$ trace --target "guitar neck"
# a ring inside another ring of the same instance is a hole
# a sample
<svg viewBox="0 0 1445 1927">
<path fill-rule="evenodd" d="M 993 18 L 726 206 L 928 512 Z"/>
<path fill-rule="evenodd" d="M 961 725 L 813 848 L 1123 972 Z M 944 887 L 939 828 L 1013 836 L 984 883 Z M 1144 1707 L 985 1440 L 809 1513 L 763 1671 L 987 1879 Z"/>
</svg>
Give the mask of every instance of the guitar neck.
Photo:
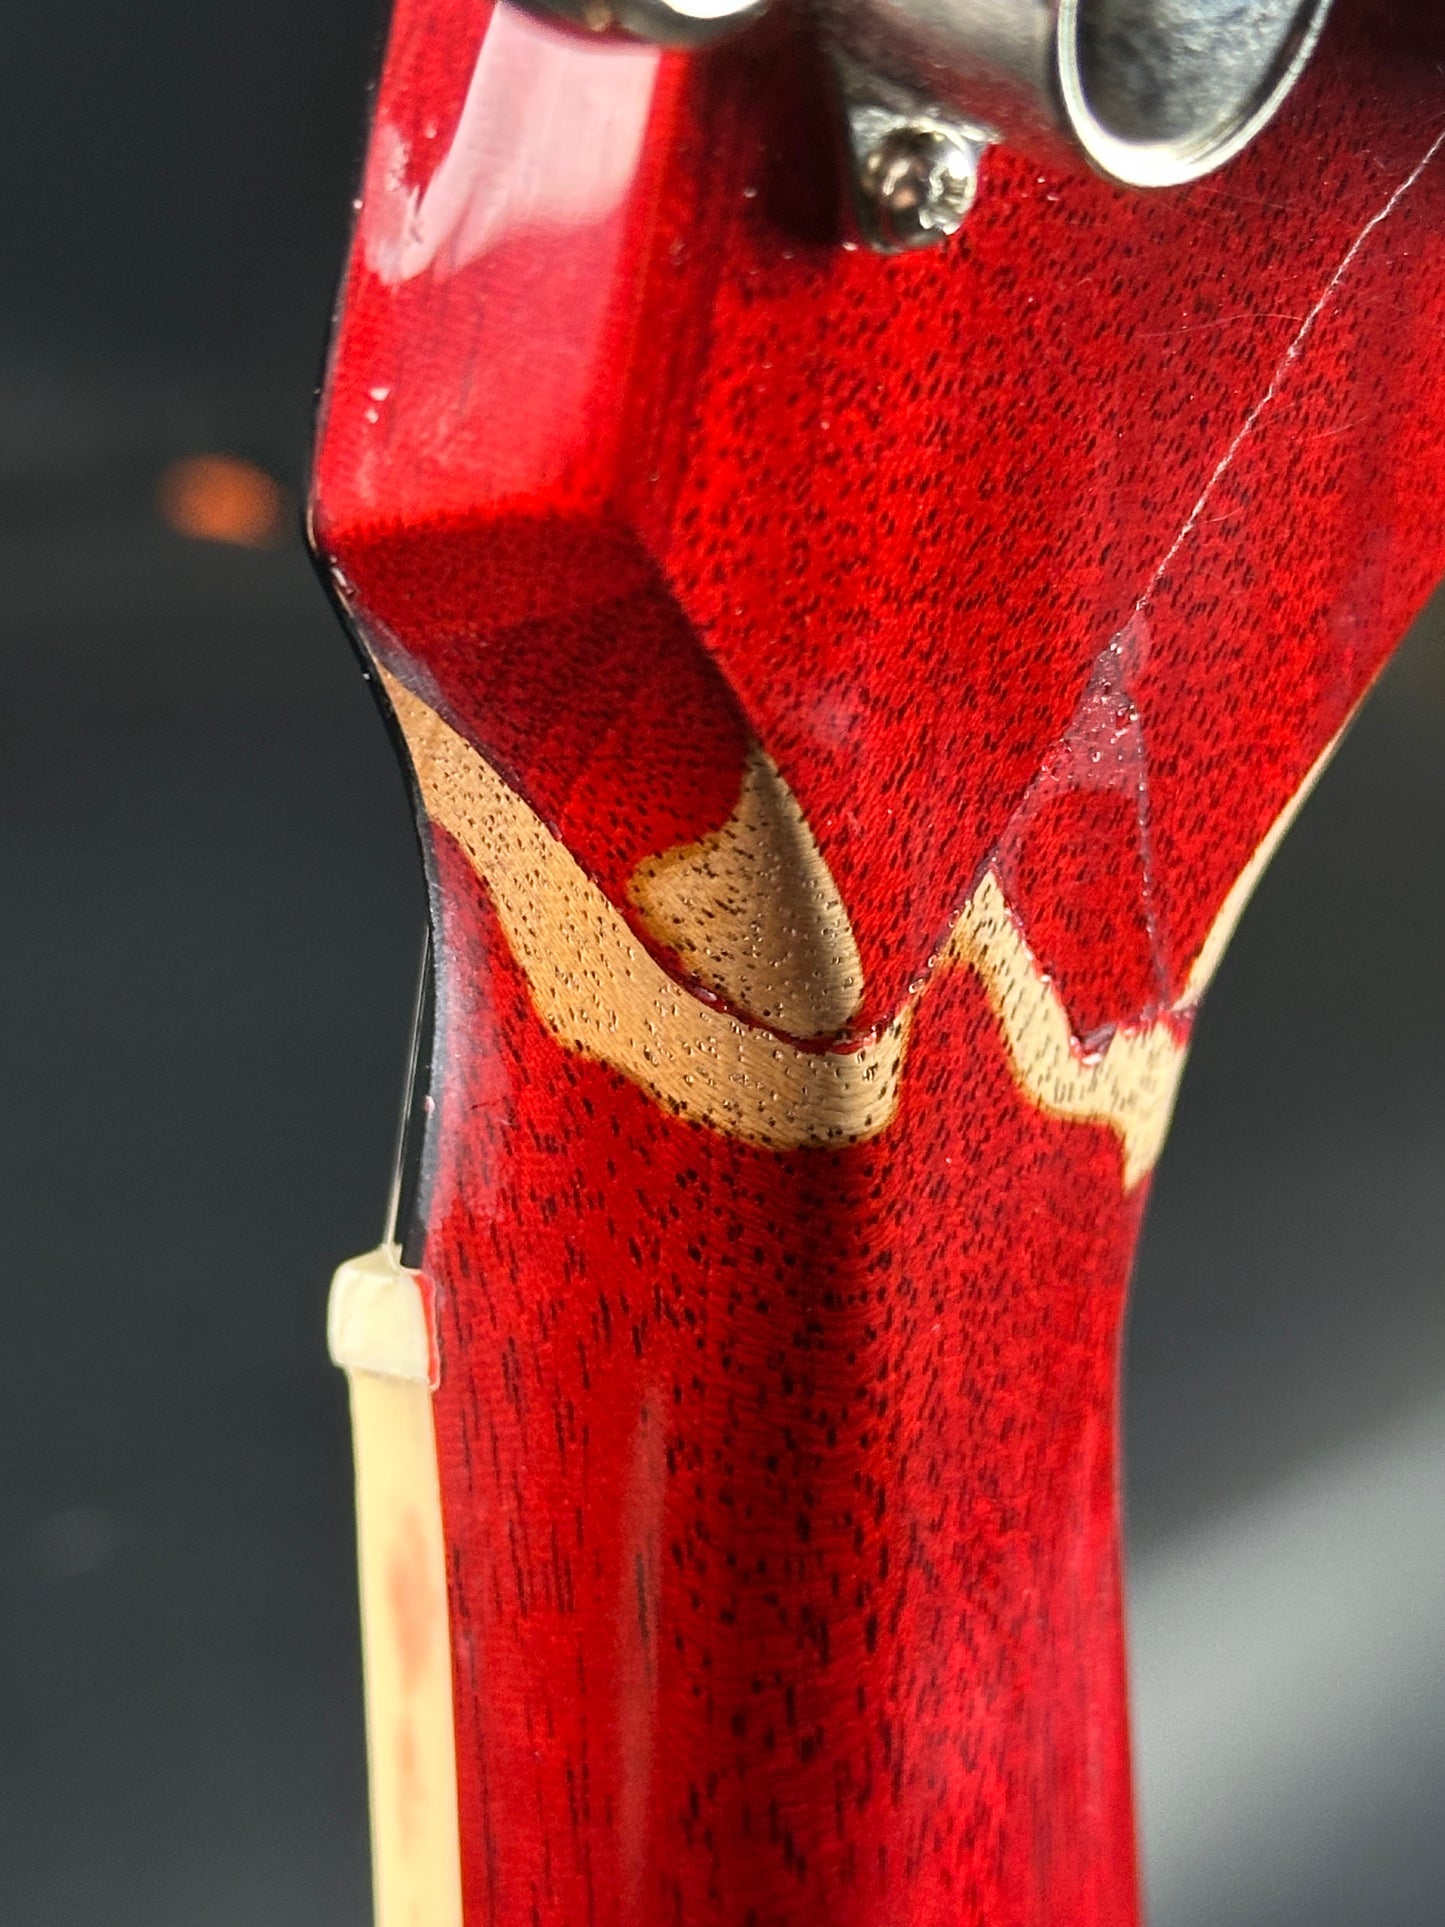
<svg viewBox="0 0 1445 1927">
<path fill-rule="evenodd" d="M 317 540 L 412 771 L 431 888 L 437 1012 L 405 1245 L 339 1277 L 332 1343 L 355 1388 L 381 1921 L 898 1927 L 1132 1922 L 1135 1908 L 1116 1498 L 1118 1335 L 1131 1254 L 1198 1002 L 1254 880 L 1384 657 L 1445 566 L 1445 190 L 1436 35 L 1343 7 L 1285 111 L 1225 174 L 1150 199 L 1067 163 L 991 146 L 963 230 L 944 246 L 889 256 L 842 244 L 831 121 L 806 32 L 771 19 L 706 54 L 588 41 L 500 5 L 401 0 L 393 27 L 325 401 L 313 513 Z"/>
</svg>

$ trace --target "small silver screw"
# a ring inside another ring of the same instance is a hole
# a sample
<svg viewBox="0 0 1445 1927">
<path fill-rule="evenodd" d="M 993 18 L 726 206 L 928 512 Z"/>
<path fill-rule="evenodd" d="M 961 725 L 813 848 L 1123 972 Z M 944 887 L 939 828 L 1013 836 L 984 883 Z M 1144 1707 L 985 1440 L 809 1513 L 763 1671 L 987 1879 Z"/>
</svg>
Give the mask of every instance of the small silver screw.
<svg viewBox="0 0 1445 1927">
<path fill-rule="evenodd" d="M 938 121 L 916 117 L 883 126 L 864 152 L 858 174 L 863 216 L 871 244 L 885 252 L 906 251 L 934 244 L 957 232 L 973 204 L 977 190 L 979 145 Z"/>
</svg>

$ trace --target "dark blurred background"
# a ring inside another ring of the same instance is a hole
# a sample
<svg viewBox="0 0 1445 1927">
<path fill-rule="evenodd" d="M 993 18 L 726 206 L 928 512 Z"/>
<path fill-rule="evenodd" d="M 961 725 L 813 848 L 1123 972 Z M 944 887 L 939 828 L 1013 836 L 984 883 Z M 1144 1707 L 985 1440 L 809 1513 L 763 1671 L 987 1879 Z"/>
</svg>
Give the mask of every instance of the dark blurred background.
<svg viewBox="0 0 1445 1927">
<path fill-rule="evenodd" d="M 0 1921 L 32 1927 L 364 1927 L 368 1888 L 344 1383 L 324 1359 L 328 1271 L 378 1238 L 423 908 L 405 804 L 389 748 L 295 535 L 316 374 L 342 249 L 379 26 L 376 1 L 8 0 L 0 30 L 0 632 L 3 636 L 0 1071 L 7 1232 L 0 1369 Z M 1128 1376 L 1135 1680 L 1144 1840 L 1155 1927 L 1438 1927 L 1445 1910 L 1445 1049 L 1439 981 L 1445 957 L 1445 606 L 1422 621 L 1276 862 L 1213 993 L 1157 1192 L 1137 1282 Z"/>
</svg>

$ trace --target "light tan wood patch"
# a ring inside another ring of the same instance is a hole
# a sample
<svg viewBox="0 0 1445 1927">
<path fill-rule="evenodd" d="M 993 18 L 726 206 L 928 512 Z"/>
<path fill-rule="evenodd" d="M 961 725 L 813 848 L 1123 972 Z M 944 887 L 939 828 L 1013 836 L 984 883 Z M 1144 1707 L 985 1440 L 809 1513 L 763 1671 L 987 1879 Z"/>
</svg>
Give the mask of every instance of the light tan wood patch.
<svg viewBox="0 0 1445 1927">
<path fill-rule="evenodd" d="M 746 760 L 738 805 L 720 831 L 642 861 L 631 879 L 630 894 L 649 932 L 671 948 L 692 975 L 753 1019 L 801 1038 L 825 1037 L 840 1031 L 862 1002 L 863 972 L 854 934 L 838 889 L 794 796 L 770 758 L 754 743 Z"/>
<path fill-rule="evenodd" d="M 386 683 L 406 735 L 429 816 L 455 838 L 487 887 L 513 956 L 526 975 L 536 1010 L 559 1043 L 611 1066 L 677 1114 L 756 1143 L 780 1149 L 854 1141 L 880 1131 L 895 1113 L 908 1009 L 875 1040 L 845 1051 L 805 1050 L 711 1005 L 680 986 L 640 944 L 622 915 L 524 800 L 508 787 L 480 755 L 419 699 L 389 677 Z"/>
<path fill-rule="evenodd" d="M 388 674 L 383 678 L 407 739 L 428 815 L 458 842 L 484 884 L 542 1021 L 563 1046 L 609 1065 L 678 1116 L 774 1149 L 834 1145 L 874 1136 L 896 1115 L 911 1022 L 933 974 L 887 1025 L 860 1044 L 808 1049 L 712 1006 L 680 986 L 636 940 L 621 913 L 522 798 L 421 699 Z M 746 778 L 738 809 L 721 832 L 641 865 L 634 893 L 658 933 L 702 977 L 749 1011 L 759 1001 L 789 1010 L 798 1035 L 818 1035 L 862 994 L 856 945 L 835 885 L 793 800 L 776 774 Z M 1021 1090 L 1049 1115 L 1107 1126 L 1119 1138 L 1126 1189 L 1148 1175 L 1162 1147 L 1186 1050 L 1170 1018 L 1117 1030 L 1104 1049 L 1087 1053 L 1072 1034 L 1065 1006 L 1031 951 L 994 872 L 985 873 L 934 965 L 974 968 L 984 984 Z M 1192 970 L 1175 1016 L 1197 1003 L 1254 882 L 1300 800 L 1295 799 L 1228 896 Z M 789 970 L 778 960 L 789 929 L 785 910 L 759 907 L 755 894 L 800 873 L 806 877 L 804 956 L 828 964 L 817 981 L 807 960 Z M 725 956 L 707 964 L 715 930 L 726 932 Z"/>
</svg>

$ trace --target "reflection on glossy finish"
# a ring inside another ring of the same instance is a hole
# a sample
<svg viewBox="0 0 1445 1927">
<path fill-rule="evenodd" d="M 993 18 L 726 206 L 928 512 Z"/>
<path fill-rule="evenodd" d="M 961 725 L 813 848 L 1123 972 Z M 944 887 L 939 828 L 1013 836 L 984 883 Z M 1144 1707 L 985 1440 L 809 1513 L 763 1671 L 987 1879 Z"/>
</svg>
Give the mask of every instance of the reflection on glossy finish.
<svg viewBox="0 0 1445 1927">
<path fill-rule="evenodd" d="M 581 485 L 620 400 L 618 378 L 627 350 L 624 293 L 636 269 L 631 246 L 647 216 L 644 142 L 664 57 L 653 49 L 589 44 L 507 7 L 497 10 L 483 35 L 471 8 L 443 51 L 420 32 L 401 53 L 442 68 L 424 89 L 385 90 L 379 101 L 356 236 L 356 270 L 374 292 L 355 322 L 367 330 L 367 379 L 332 412 L 336 440 L 344 441 L 349 490 L 375 514 L 392 518 Z M 444 364 L 435 355 L 439 335 L 450 343 Z"/>
<path fill-rule="evenodd" d="M 597 51 L 550 32 L 510 9 L 499 14 L 481 44 L 456 129 L 424 187 L 414 178 L 414 158 L 407 141 L 390 120 L 379 121 L 374 138 L 373 192 L 364 200 L 358 237 L 371 271 L 386 285 L 409 280 L 426 270 L 449 277 L 508 240 L 549 233 L 564 240 L 600 226 L 622 206 L 637 169 L 658 65 L 656 53 L 622 49 L 611 55 L 606 88 L 596 87 Z"/>
<path fill-rule="evenodd" d="M 467 1923 L 813 1927 L 1111 1927 L 1135 1918 L 1115 1509 L 1115 1359 L 1123 1289 L 1154 1149 L 1118 1120 L 1166 1103 L 1197 995 L 1251 859 L 1445 564 L 1445 177 L 1441 35 L 1380 7 L 1342 7 L 1287 113 L 1223 179 L 1148 201 L 994 151 L 965 233 L 936 252 L 885 260 L 841 248 L 812 59 L 781 23 L 696 60 L 587 44 L 473 0 L 401 0 L 325 401 L 314 524 L 362 638 L 389 676 L 428 814 L 439 975 L 425 1272 L 433 1293 Z M 837 1092 L 858 1086 L 867 1128 L 835 1128 Z M 788 919 L 805 929 L 810 984 L 798 985 Z M 733 1128 L 741 1114 L 786 1119 L 771 1136 Z"/>
</svg>

